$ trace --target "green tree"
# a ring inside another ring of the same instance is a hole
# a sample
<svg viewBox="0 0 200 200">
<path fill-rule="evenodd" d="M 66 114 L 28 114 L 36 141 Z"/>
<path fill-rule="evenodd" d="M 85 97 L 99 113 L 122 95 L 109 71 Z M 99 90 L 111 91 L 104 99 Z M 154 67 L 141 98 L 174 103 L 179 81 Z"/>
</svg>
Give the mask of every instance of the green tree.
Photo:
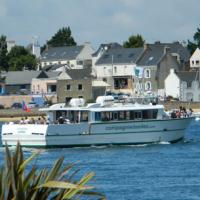
<svg viewBox="0 0 200 200">
<path fill-rule="evenodd" d="M 34 55 L 30 54 L 24 47 L 20 46 L 16 46 L 12 48 L 10 52 L 9 52 L 7 57 L 8 57 L 9 70 L 14 71 L 20 71 L 24 69 L 29 70 L 35 70 L 37 65 L 37 61 Z"/>
<path fill-rule="evenodd" d="M 44 51 L 47 46 L 47 45 L 52 47 L 65 46 L 75 46 L 76 44 L 76 43 L 73 37 L 72 36 L 71 30 L 70 27 L 64 27 L 60 29 L 59 29 L 52 38 L 48 41 L 47 42 L 41 49 L 41 51 Z"/>
<path fill-rule="evenodd" d="M 0 38 L 0 71 L 4 70 L 7 71 L 8 71 L 7 55 L 7 47 L 6 36 L 2 35 Z"/>
<path fill-rule="evenodd" d="M 124 47 L 126 48 L 130 48 L 143 47 L 145 41 L 141 35 L 137 34 L 138 35 L 133 35 L 128 38 L 128 41 L 125 41 L 123 44 Z"/>
<path fill-rule="evenodd" d="M 194 34 L 193 39 L 194 41 L 193 42 L 189 40 L 188 41 L 187 47 L 191 54 L 194 52 L 197 47 L 199 47 L 200 49 L 200 28 L 197 28 L 197 32 Z"/>
</svg>

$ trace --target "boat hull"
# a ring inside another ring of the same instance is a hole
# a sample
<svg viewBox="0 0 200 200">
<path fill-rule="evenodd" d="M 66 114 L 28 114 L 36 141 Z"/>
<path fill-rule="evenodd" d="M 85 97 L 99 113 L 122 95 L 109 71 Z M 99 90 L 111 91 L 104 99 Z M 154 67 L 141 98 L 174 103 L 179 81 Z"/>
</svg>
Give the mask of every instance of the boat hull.
<svg viewBox="0 0 200 200">
<path fill-rule="evenodd" d="M 189 125 L 193 118 L 184 118 L 180 119 L 152 120 L 143 121 L 115 122 L 94 123 L 88 124 L 89 123 L 75 124 L 49 125 L 3 125 L 2 130 L 2 144 L 15 145 L 19 141 L 22 146 L 39 147 L 60 147 L 83 146 L 98 145 L 102 145 L 141 144 L 149 143 L 168 142 L 175 142 L 184 138 L 185 131 Z"/>
</svg>

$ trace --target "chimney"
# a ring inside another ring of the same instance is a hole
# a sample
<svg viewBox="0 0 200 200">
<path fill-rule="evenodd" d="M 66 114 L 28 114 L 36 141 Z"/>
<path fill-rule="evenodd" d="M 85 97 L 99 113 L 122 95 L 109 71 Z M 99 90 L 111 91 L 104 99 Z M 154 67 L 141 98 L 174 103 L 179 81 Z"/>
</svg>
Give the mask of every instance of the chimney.
<svg viewBox="0 0 200 200">
<path fill-rule="evenodd" d="M 166 46 L 164 46 L 164 54 L 170 53 L 171 49 L 170 51 L 170 47 Z"/>
<path fill-rule="evenodd" d="M 156 46 L 157 45 L 161 44 L 160 41 L 155 41 Z"/>
<path fill-rule="evenodd" d="M 148 43 L 144 43 L 144 50 L 147 50 L 149 48 L 149 44 Z"/>
</svg>

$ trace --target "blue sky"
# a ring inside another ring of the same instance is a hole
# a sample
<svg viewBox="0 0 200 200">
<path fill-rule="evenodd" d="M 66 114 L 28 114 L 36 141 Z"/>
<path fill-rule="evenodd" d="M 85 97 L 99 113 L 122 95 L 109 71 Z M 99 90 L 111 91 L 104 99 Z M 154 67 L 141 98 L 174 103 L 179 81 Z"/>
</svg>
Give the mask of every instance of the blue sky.
<svg viewBox="0 0 200 200">
<path fill-rule="evenodd" d="M 89 41 L 95 49 L 100 43 L 113 42 L 123 43 L 131 34 L 141 34 L 146 41 L 150 43 L 157 41 L 166 42 L 181 41 L 189 39 L 192 40 L 193 36 L 196 31 L 197 27 L 200 27 L 200 23 L 199 0 L 16 0 L 0 0 L 0 34 L 5 34 L 9 40 L 14 40 L 21 45 L 26 45 L 32 41 L 32 37 L 37 36 L 40 43 L 42 45 L 56 33 L 59 28 L 69 26 L 71 28 L 73 37 L 78 44 L 82 44 Z"/>
</svg>

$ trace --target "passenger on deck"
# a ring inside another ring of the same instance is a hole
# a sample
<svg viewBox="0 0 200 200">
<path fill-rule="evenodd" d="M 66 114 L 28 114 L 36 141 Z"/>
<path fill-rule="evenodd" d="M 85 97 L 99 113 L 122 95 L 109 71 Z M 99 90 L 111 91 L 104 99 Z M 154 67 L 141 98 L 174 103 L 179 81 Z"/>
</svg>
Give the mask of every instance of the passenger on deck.
<svg viewBox="0 0 200 200">
<path fill-rule="evenodd" d="M 171 118 L 177 118 L 175 111 L 174 110 L 171 114 Z"/>
<path fill-rule="evenodd" d="M 24 122 L 25 124 L 29 124 L 30 122 L 30 121 L 26 115 Z"/>
<path fill-rule="evenodd" d="M 41 118 L 39 117 L 36 122 L 36 124 L 41 124 Z"/>
<path fill-rule="evenodd" d="M 25 118 L 21 118 L 20 123 L 21 124 L 25 124 L 24 119 Z"/>
<path fill-rule="evenodd" d="M 60 116 L 58 120 L 59 125 L 60 124 L 64 124 L 64 120 L 62 116 Z"/>
<path fill-rule="evenodd" d="M 30 124 L 35 124 L 35 119 L 32 117 L 30 121 Z"/>
</svg>

